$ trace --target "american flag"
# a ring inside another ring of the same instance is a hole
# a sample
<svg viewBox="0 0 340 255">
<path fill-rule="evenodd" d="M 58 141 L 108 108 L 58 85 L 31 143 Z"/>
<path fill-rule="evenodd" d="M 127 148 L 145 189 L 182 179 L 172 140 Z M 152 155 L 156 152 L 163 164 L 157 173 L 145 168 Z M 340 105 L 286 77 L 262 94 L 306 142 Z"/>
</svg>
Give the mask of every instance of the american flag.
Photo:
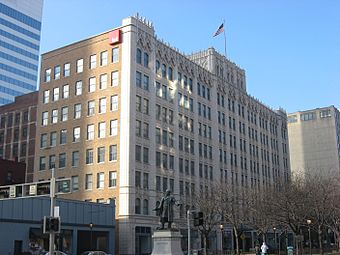
<svg viewBox="0 0 340 255">
<path fill-rule="evenodd" d="M 214 34 L 213 37 L 217 36 L 223 32 L 224 32 L 224 23 L 222 23 Z"/>
</svg>

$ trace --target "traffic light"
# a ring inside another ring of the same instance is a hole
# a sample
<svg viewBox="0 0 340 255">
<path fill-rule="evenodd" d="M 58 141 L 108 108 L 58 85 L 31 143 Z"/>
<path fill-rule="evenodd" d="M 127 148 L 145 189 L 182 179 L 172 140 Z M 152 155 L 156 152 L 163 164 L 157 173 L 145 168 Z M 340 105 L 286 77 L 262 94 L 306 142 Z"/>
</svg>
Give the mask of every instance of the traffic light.
<svg viewBox="0 0 340 255">
<path fill-rule="evenodd" d="M 194 226 L 199 226 L 203 225 L 204 222 L 203 217 L 203 212 L 193 212 L 194 220 Z"/>
<path fill-rule="evenodd" d="M 44 234 L 52 232 L 56 233 L 60 233 L 60 219 L 61 218 L 57 217 L 44 216 L 43 225 L 43 232 Z"/>
</svg>

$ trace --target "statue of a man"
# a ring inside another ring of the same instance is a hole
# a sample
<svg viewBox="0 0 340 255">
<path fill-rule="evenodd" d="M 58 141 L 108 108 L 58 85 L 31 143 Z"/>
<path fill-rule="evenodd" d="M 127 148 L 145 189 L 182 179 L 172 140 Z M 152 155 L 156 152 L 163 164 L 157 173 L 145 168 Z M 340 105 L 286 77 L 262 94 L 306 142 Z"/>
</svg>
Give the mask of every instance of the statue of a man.
<svg viewBox="0 0 340 255">
<path fill-rule="evenodd" d="M 161 221 L 162 227 L 159 229 L 164 229 L 164 226 L 167 221 L 168 225 L 168 229 L 171 229 L 172 221 L 173 223 L 174 213 L 173 206 L 175 205 L 179 206 L 180 204 L 175 198 L 175 197 L 171 195 L 171 191 L 169 189 L 167 190 L 166 191 L 164 197 L 162 197 L 161 201 L 158 206 L 154 209 L 157 213 L 157 214 L 160 218 L 160 223 Z"/>
</svg>

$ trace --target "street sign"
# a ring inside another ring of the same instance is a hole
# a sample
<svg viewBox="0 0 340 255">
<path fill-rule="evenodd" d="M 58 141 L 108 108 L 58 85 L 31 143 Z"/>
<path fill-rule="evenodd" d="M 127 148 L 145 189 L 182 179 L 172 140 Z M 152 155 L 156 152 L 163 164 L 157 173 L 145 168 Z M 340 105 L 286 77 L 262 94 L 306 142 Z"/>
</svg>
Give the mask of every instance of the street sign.
<svg viewBox="0 0 340 255">
<path fill-rule="evenodd" d="M 35 183 L 34 185 L 30 185 L 29 188 L 29 195 L 31 196 L 35 196 L 37 193 L 37 186 Z"/>
<path fill-rule="evenodd" d="M 12 185 L 11 187 L 10 185 L 9 196 L 11 198 L 15 198 L 16 196 L 16 186 Z"/>
</svg>

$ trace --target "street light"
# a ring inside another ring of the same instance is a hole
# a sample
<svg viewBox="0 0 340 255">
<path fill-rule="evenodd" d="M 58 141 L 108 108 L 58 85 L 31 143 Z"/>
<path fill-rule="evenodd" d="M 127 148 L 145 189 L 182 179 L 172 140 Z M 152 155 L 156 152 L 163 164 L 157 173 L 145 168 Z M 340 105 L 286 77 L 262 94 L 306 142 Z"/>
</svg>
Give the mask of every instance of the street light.
<svg viewBox="0 0 340 255">
<path fill-rule="evenodd" d="M 223 254 L 223 233 L 224 227 L 222 223 L 220 224 L 221 236 L 221 254 Z"/>
<path fill-rule="evenodd" d="M 312 222 L 310 219 L 306 219 L 308 220 L 306 221 L 308 226 L 309 240 L 309 254 L 312 255 L 312 245 L 311 234 L 311 230 L 310 226 Z"/>
<path fill-rule="evenodd" d="M 92 240 L 93 242 L 92 236 L 93 238 L 92 233 L 93 224 L 92 221 L 89 225 L 90 229 L 90 250 L 92 250 Z"/>
<path fill-rule="evenodd" d="M 274 237 L 275 248 L 277 252 L 277 245 L 276 232 L 276 227 L 273 227 Z"/>
</svg>

